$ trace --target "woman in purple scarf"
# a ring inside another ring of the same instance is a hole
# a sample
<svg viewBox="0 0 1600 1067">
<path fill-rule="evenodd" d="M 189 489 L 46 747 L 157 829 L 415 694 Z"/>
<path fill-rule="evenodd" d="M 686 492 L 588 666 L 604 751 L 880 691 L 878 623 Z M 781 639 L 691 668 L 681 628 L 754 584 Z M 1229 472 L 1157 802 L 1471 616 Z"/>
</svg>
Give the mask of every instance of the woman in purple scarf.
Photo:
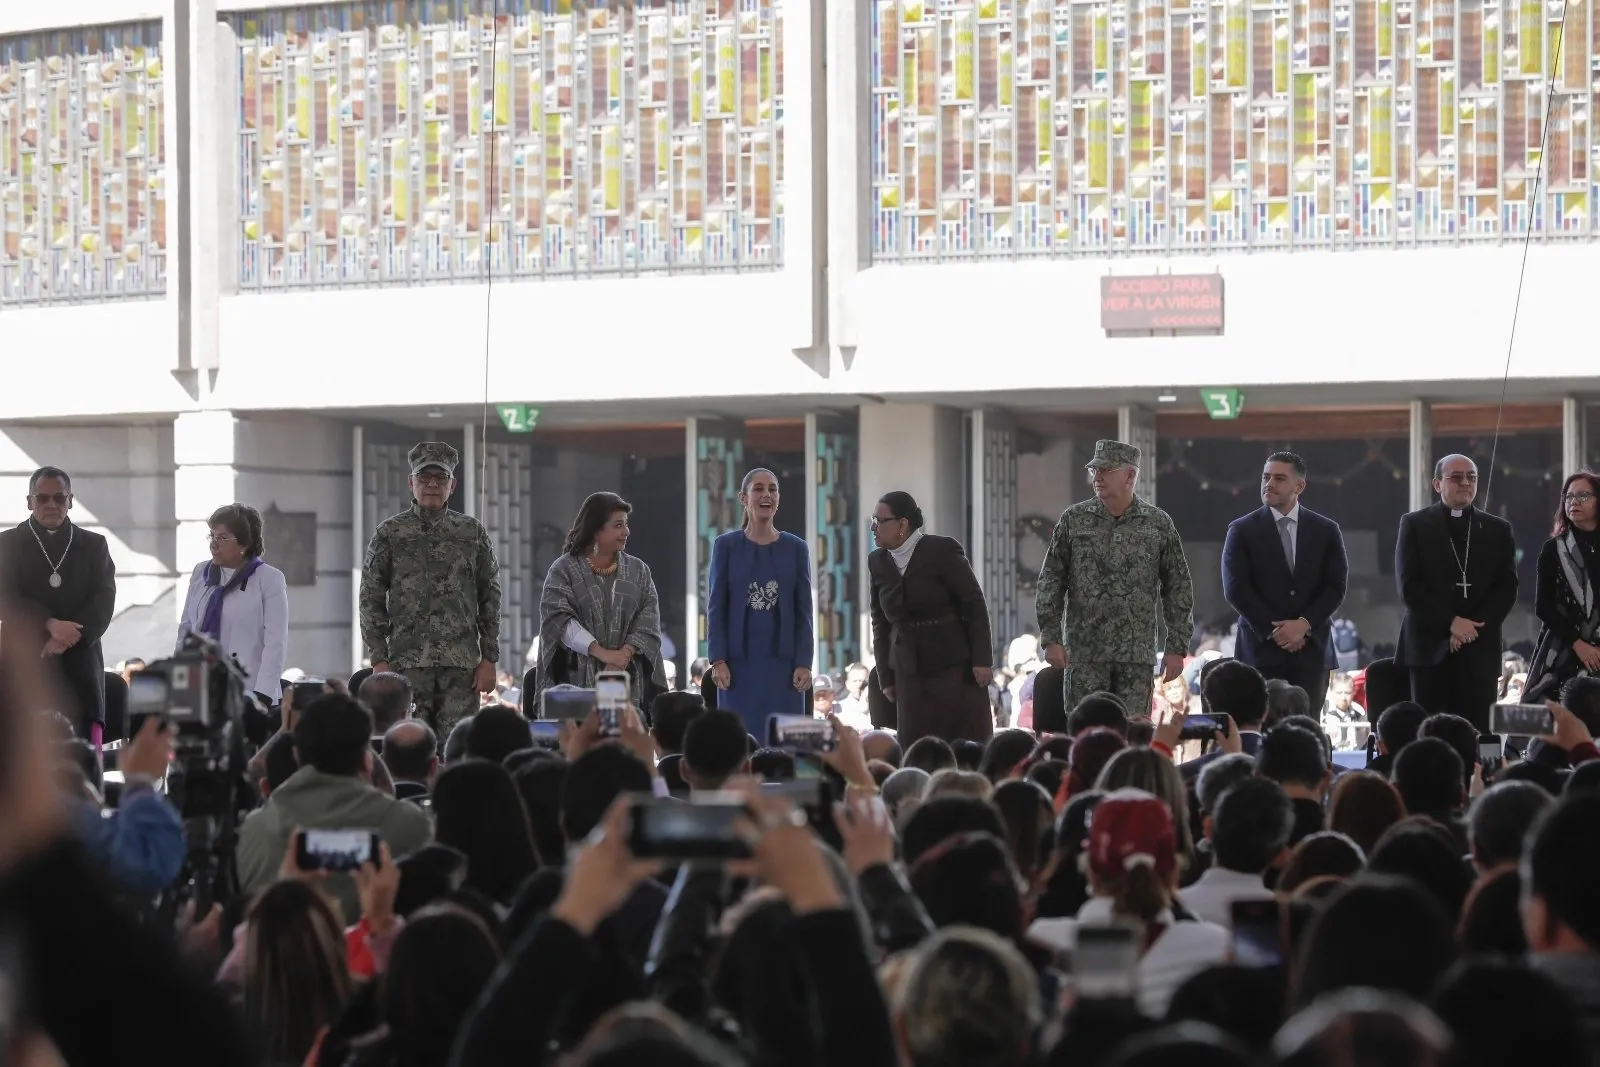
<svg viewBox="0 0 1600 1067">
<path fill-rule="evenodd" d="M 209 519 L 211 560 L 198 565 L 191 576 L 176 645 L 180 651 L 190 634 L 202 634 L 219 643 L 225 657 L 233 657 L 250 680 L 250 687 L 273 706 L 280 701 L 288 631 L 287 587 L 283 573 L 260 559 L 264 549 L 261 517 L 255 509 L 237 502 L 218 509 Z"/>
</svg>

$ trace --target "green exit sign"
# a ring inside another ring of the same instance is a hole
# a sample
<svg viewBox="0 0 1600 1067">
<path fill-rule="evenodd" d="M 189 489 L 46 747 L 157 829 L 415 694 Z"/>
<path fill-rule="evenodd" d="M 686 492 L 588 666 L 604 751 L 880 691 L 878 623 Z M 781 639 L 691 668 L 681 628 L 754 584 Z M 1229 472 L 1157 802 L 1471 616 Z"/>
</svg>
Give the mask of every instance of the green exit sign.
<svg viewBox="0 0 1600 1067">
<path fill-rule="evenodd" d="M 525 404 L 503 404 L 496 407 L 505 430 L 514 433 L 531 433 L 535 430 L 540 410 Z"/>
<path fill-rule="evenodd" d="M 1242 390 L 1232 388 L 1228 389 L 1203 389 L 1200 395 L 1210 417 L 1217 420 L 1229 420 L 1238 418 L 1243 408 L 1245 398 Z"/>
</svg>

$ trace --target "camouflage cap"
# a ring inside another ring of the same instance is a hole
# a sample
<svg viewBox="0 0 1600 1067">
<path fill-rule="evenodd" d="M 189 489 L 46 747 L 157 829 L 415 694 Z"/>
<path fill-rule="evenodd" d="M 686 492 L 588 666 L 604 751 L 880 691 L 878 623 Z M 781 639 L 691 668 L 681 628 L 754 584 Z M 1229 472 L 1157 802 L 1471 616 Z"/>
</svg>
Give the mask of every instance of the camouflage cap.
<svg viewBox="0 0 1600 1067">
<path fill-rule="evenodd" d="M 411 473 L 414 477 L 428 467 L 435 467 L 441 469 L 452 478 L 459 463 L 459 455 L 456 449 L 447 443 L 439 442 L 421 442 L 413 447 L 407 455 Z"/>
<path fill-rule="evenodd" d="M 1085 466 L 1089 469 L 1103 469 L 1110 470 L 1130 467 L 1137 468 L 1140 464 L 1141 450 L 1134 446 L 1117 440 L 1098 440 L 1095 445 L 1093 457 Z"/>
</svg>

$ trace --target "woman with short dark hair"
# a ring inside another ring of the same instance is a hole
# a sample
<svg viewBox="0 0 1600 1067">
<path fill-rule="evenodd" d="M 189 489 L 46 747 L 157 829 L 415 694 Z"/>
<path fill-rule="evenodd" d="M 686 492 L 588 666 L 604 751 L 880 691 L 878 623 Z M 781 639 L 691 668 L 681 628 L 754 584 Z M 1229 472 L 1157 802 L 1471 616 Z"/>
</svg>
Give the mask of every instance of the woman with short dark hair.
<svg viewBox="0 0 1600 1067">
<path fill-rule="evenodd" d="M 191 635 L 201 635 L 219 644 L 224 659 L 234 659 L 248 678 L 250 687 L 269 704 L 277 704 L 281 697 L 281 679 L 284 672 L 289 621 L 286 578 L 281 571 L 263 561 L 264 544 L 262 520 L 258 510 L 236 502 L 217 509 L 208 519 L 211 559 L 197 565 L 192 573 L 179 628 L 177 647 L 180 652 Z"/>
<path fill-rule="evenodd" d="M 656 694 L 667 690 L 662 658 L 659 601 L 649 566 L 626 551 L 632 505 L 612 492 L 591 493 L 584 502 L 566 538 L 563 554 L 549 567 L 543 589 L 534 707 L 541 692 L 559 683 L 591 688 L 598 674 L 611 671 L 627 671 L 633 705 L 646 710 Z"/>
<path fill-rule="evenodd" d="M 897 704 L 900 743 L 906 747 L 930 734 L 950 742 L 957 740 L 987 741 L 994 730 L 987 689 L 993 678 L 991 634 L 985 597 L 960 543 L 952 538 L 925 533 L 922 512 L 908 492 L 888 492 L 877 502 L 871 521 L 877 549 L 868 556 L 873 650 L 884 695 Z"/>
</svg>

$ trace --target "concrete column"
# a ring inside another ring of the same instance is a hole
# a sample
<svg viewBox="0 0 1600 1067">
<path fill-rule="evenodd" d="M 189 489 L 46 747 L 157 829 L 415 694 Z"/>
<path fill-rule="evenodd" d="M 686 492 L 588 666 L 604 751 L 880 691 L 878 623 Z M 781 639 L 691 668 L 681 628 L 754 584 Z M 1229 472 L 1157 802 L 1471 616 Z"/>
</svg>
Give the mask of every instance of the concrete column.
<svg viewBox="0 0 1600 1067">
<path fill-rule="evenodd" d="M 871 185 L 870 28 L 870 0 L 828 0 L 826 7 L 826 97 L 827 129 L 825 158 L 827 239 L 826 290 L 829 338 L 847 364 L 858 342 L 844 297 L 853 278 L 871 263 L 874 200 Z"/>
<path fill-rule="evenodd" d="M 169 210 L 169 299 L 177 316 L 177 349 L 174 370 L 186 378 L 217 369 L 219 358 L 219 324 L 221 199 L 218 194 L 221 178 L 220 154 L 224 127 L 232 128 L 224 115 L 236 95 L 218 91 L 219 43 L 216 0 L 173 0 L 163 17 L 166 64 L 169 150 L 166 170 Z M 205 384 L 196 379 L 194 388 L 203 390 Z"/>
<path fill-rule="evenodd" d="M 1123 405 L 1118 410 L 1118 439 L 1139 448 L 1142 454 L 1137 490 L 1138 495 L 1152 505 L 1157 503 L 1156 421 L 1154 413 L 1148 409 L 1135 405 Z"/>
<path fill-rule="evenodd" d="M 1409 405 L 1409 425 L 1410 429 L 1408 455 L 1409 489 L 1409 509 L 1415 511 L 1429 506 L 1433 499 L 1432 483 L 1433 475 L 1432 421 L 1430 404 L 1424 400 L 1412 400 Z"/>
<path fill-rule="evenodd" d="M 357 423 L 351 427 L 350 447 L 352 460 L 350 505 L 351 509 L 349 627 L 350 656 L 349 665 L 352 674 L 361 669 L 365 656 L 359 617 L 359 587 L 365 560 L 365 551 L 370 531 L 376 521 L 365 514 L 364 427 Z"/>
<path fill-rule="evenodd" d="M 462 427 L 463 443 L 460 453 L 461 464 L 457 474 L 462 493 L 464 514 L 481 518 L 486 512 L 486 501 L 480 498 L 479 473 L 480 458 L 478 454 L 479 441 L 476 425 L 469 421 Z"/>
<path fill-rule="evenodd" d="M 1562 403 L 1562 462 L 1563 476 L 1586 468 L 1588 456 L 1586 406 L 1583 400 L 1573 397 L 1565 397 Z"/>
<path fill-rule="evenodd" d="M 872 403 L 859 408 L 859 511 L 866 525 L 880 496 L 894 489 L 909 492 L 923 512 L 926 531 L 965 539 L 967 533 L 965 508 L 968 488 L 961 412 L 957 409 L 925 404 Z M 867 568 L 861 567 L 859 581 L 862 635 L 870 634 L 870 621 L 866 613 L 870 601 Z M 863 529 L 863 537 L 870 537 L 870 530 Z"/>
</svg>

